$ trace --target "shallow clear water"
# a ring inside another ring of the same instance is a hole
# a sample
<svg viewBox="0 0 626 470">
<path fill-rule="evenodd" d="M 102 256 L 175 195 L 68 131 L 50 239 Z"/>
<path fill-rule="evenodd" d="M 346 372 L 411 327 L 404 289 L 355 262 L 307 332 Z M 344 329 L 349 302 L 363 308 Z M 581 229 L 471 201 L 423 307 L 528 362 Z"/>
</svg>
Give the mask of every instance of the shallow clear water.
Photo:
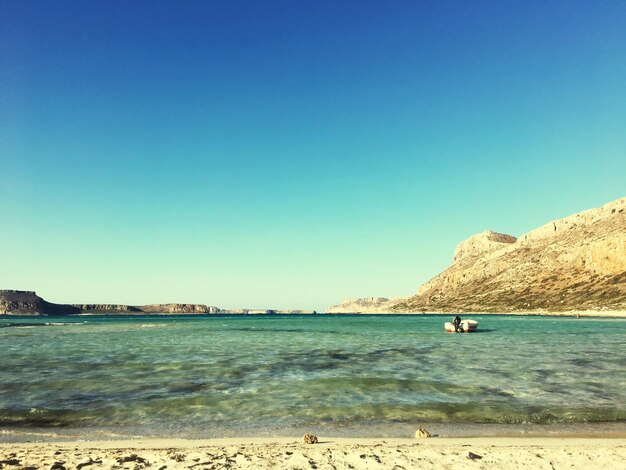
<svg viewBox="0 0 626 470">
<path fill-rule="evenodd" d="M 301 429 L 319 430 L 328 434 L 392 434 L 425 423 L 471 427 L 477 423 L 493 424 L 626 422 L 626 320 L 614 319 L 496 316 L 471 316 L 480 323 L 476 334 L 445 334 L 442 325 L 450 316 L 431 315 L 375 316 L 320 315 L 316 316 L 206 316 L 183 316 L 0 318 L 0 429 L 67 429 L 83 433 L 118 431 L 147 435 L 211 436 L 282 434 Z"/>
</svg>

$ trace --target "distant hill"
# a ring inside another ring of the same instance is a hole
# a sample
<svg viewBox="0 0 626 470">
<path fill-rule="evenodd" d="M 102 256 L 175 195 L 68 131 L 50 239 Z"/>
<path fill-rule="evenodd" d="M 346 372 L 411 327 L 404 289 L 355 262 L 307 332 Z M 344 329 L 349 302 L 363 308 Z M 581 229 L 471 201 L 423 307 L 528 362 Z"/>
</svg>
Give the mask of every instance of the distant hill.
<svg viewBox="0 0 626 470">
<path fill-rule="evenodd" d="M 33 291 L 4 290 L 0 290 L 0 314 L 37 314 L 56 315 L 77 314 L 81 312 L 79 308 L 71 305 L 55 304 L 47 302 L 40 297 Z"/>
<path fill-rule="evenodd" d="M 574 310 L 626 310 L 626 198 L 622 198 L 597 209 L 592 209 L 549 223 L 518 238 L 508 235 L 490 231 L 479 233 L 460 243 L 456 248 L 452 265 L 447 269 L 420 287 L 417 295 L 402 299 L 387 299 L 378 306 L 368 305 L 369 311 L 390 312 L 558 312 Z M 339 305 L 328 309 L 336 312 Z"/>
<path fill-rule="evenodd" d="M 122 313 L 168 313 L 172 314 L 183 313 L 217 313 L 221 312 L 220 308 L 198 304 L 154 304 L 142 306 L 135 306 L 112 304 L 55 304 L 45 301 L 33 291 L 0 290 L 0 314 L 25 315 L 29 314 L 54 315 L 68 315 L 86 313 L 103 314 Z"/>
<path fill-rule="evenodd" d="M 399 299 L 391 299 L 383 297 L 370 297 L 366 298 L 345 299 L 341 304 L 329 307 L 326 313 L 369 313 L 388 312 L 392 306 L 398 303 Z"/>
<path fill-rule="evenodd" d="M 0 315 L 58 315 L 91 314 L 212 314 L 220 313 L 231 314 L 315 314 L 315 311 L 307 310 L 284 310 L 259 308 L 255 309 L 234 309 L 226 310 L 213 306 L 209 306 L 202 304 L 184 304 L 180 303 L 158 304 L 152 304 L 140 306 L 135 306 L 119 304 L 56 304 L 45 301 L 33 291 L 5 290 L 0 290 Z"/>
</svg>

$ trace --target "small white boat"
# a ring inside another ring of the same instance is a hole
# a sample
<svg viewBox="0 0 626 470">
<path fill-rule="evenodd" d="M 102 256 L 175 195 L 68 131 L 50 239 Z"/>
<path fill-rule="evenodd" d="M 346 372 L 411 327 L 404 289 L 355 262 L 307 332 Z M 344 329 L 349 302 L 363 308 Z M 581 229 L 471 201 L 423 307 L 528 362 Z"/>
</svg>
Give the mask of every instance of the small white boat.
<svg viewBox="0 0 626 470">
<path fill-rule="evenodd" d="M 474 320 L 469 319 L 467 320 L 462 320 L 460 325 L 461 331 L 466 333 L 473 332 L 477 330 L 478 322 Z M 456 332 L 453 322 L 446 322 L 444 325 L 446 332 Z"/>
</svg>

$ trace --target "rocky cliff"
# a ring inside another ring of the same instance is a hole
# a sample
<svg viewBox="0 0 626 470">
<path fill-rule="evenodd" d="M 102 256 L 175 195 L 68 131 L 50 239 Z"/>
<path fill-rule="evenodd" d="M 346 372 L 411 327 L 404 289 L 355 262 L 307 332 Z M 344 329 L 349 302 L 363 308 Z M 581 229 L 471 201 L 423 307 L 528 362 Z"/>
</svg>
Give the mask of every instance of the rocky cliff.
<svg viewBox="0 0 626 470">
<path fill-rule="evenodd" d="M 474 236 L 457 246 L 452 266 L 421 286 L 417 295 L 394 303 L 389 310 L 399 312 L 433 311 L 446 312 L 480 311 L 484 312 L 594 310 L 626 310 L 626 198 L 622 198 L 597 209 L 592 209 L 549 223 L 518 238 L 489 231 Z"/>
<path fill-rule="evenodd" d="M 54 315 L 75 314 L 80 313 L 80 309 L 72 305 L 55 304 L 47 302 L 40 297 L 33 291 L 4 290 L 0 290 L 0 314 L 29 314 L 34 315 L 39 314 Z"/>
<path fill-rule="evenodd" d="M 140 306 L 117 304 L 54 304 L 44 300 L 33 291 L 0 290 L 0 314 L 17 315 L 61 315 L 84 314 L 215 314 L 219 313 L 232 314 L 313 314 L 317 312 L 308 310 L 279 310 L 257 309 L 240 309 L 224 310 L 217 307 L 200 304 L 183 304 L 179 303 L 159 304 L 152 304 Z"/>
<path fill-rule="evenodd" d="M 33 291 L 0 290 L 0 314 L 25 315 L 29 314 L 54 315 L 68 315 L 85 313 L 102 314 L 119 313 L 117 314 L 165 313 L 169 314 L 204 313 L 217 313 L 221 312 L 220 308 L 199 304 L 154 304 L 142 306 L 136 306 L 113 304 L 54 304 L 44 300 Z"/>
<path fill-rule="evenodd" d="M 72 304 L 81 310 L 81 313 L 121 313 L 141 312 L 140 308 L 127 305 L 109 304 Z"/>
<path fill-rule="evenodd" d="M 326 311 L 328 313 L 378 313 L 390 311 L 391 306 L 396 304 L 399 300 L 399 299 L 390 300 L 389 298 L 381 297 L 368 297 L 366 298 L 345 299 L 341 304 L 329 307 Z"/>
<path fill-rule="evenodd" d="M 201 304 L 152 304 L 139 307 L 143 313 L 169 313 L 173 314 L 182 313 L 198 313 L 202 314 L 213 313 L 220 313 L 221 309 L 213 306 L 209 306 Z"/>
</svg>

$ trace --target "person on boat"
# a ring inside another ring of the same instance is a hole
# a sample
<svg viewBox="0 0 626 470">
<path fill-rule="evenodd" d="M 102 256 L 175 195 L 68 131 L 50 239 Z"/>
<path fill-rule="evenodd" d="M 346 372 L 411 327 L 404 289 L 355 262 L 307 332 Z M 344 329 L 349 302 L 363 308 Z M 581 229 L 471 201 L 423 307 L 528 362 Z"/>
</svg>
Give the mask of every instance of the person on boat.
<svg viewBox="0 0 626 470">
<path fill-rule="evenodd" d="M 461 324 L 461 317 L 458 315 L 456 315 L 453 320 L 453 324 L 455 329 L 455 332 L 460 332 L 462 331 Z"/>
</svg>

